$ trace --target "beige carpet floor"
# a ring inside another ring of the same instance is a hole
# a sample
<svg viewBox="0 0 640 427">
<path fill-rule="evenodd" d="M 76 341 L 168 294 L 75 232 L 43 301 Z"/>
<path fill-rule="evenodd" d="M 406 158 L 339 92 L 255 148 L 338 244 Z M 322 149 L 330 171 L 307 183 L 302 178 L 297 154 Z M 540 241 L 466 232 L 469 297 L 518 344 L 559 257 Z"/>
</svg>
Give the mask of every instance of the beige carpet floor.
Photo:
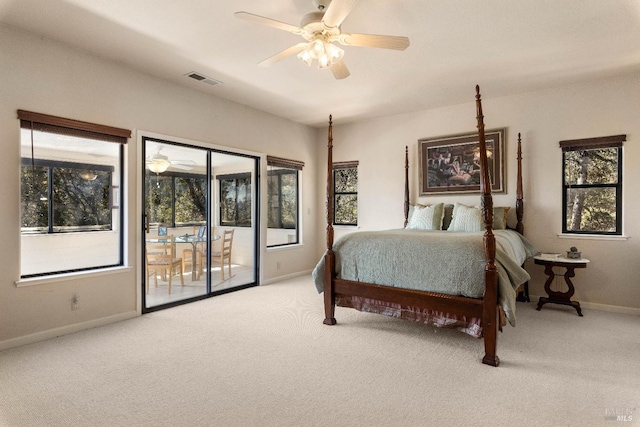
<svg viewBox="0 0 640 427">
<path fill-rule="evenodd" d="M 538 313 L 534 303 L 517 303 L 518 326 L 506 328 L 499 338 L 500 368 L 481 365 L 483 342 L 458 332 L 337 307 L 338 326 L 323 326 L 322 296 L 317 294 L 309 277 L 302 277 L 220 296 L 114 324 L 10 350 L 0 353 L 0 426 L 504 426 L 593 426 L 640 425 L 640 317 L 587 310 L 581 319 L 571 307 L 547 305 Z"/>
</svg>

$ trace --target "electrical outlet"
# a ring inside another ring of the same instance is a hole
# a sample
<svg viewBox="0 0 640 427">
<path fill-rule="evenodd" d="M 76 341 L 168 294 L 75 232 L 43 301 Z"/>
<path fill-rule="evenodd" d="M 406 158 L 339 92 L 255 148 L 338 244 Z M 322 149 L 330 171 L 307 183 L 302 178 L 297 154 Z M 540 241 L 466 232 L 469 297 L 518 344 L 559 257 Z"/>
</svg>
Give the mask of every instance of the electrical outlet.
<svg viewBox="0 0 640 427">
<path fill-rule="evenodd" d="M 72 295 L 71 308 L 73 310 L 78 310 L 79 308 L 79 296 L 76 294 Z"/>
</svg>

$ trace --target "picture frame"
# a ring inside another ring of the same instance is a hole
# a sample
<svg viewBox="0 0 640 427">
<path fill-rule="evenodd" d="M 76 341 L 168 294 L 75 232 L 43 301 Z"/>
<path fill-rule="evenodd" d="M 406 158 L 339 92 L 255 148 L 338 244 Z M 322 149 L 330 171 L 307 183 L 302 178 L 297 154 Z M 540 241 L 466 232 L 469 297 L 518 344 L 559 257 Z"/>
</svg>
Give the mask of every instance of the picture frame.
<svg viewBox="0 0 640 427">
<path fill-rule="evenodd" d="M 477 132 L 430 138 L 418 139 L 419 151 L 420 195 L 474 193 L 480 193 L 479 144 Z M 493 194 L 505 192 L 505 172 L 504 157 L 506 128 L 498 128 L 485 131 L 485 140 L 488 157 L 489 175 Z"/>
<path fill-rule="evenodd" d="M 197 236 L 199 238 L 204 238 L 206 234 L 206 226 L 200 226 L 198 231 Z"/>
<path fill-rule="evenodd" d="M 166 226 L 159 226 L 158 229 L 158 236 L 167 236 L 167 233 L 168 231 Z"/>
</svg>

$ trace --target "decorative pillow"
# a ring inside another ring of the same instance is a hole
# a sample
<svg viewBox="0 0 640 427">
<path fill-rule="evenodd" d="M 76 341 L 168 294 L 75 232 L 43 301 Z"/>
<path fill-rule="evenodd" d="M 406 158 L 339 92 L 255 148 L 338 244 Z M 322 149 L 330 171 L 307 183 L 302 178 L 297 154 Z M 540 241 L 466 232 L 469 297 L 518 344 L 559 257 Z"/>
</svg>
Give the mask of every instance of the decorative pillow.
<svg viewBox="0 0 640 427">
<path fill-rule="evenodd" d="M 507 214 L 510 208 L 511 207 L 494 207 L 493 214 L 494 212 L 493 229 L 507 229 Z"/>
<path fill-rule="evenodd" d="M 481 210 L 475 207 L 470 207 L 456 202 L 453 209 L 453 215 L 451 223 L 447 230 L 452 232 L 459 231 L 471 232 L 483 230 L 482 223 L 482 214 Z"/>
<path fill-rule="evenodd" d="M 506 229 L 507 227 L 507 214 L 511 207 L 493 207 L 493 230 Z M 480 205 L 475 207 L 481 211 Z"/>
<path fill-rule="evenodd" d="M 410 213 L 410 217 L 406 229 L 431 230 L 441 230 L 444 207 L 444 203 L 440 203 L 430 206 L 424 206 L 418 205 L 413 207 L 413 212 Z"/>
<path fill-rule="evenodd" d="M 415 210 L 418 209 L 426 207 L 427 206 L 419 204 L 415 205 L 411 204 L 409 206 L 409 211 L 407 219 L 407 225 L 410 221 L 411 223 L 411 219 Z"/>
</svg>

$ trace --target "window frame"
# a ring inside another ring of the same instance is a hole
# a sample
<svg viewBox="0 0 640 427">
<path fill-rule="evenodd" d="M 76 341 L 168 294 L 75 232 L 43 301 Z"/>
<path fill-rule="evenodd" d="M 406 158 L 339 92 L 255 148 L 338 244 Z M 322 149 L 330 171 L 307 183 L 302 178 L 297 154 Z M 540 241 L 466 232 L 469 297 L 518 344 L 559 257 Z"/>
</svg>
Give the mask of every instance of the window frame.
<svg viewBox="0 0 640 427">
<path fill-rule="evenodd" d="M 277 189 L 278 187 L 278 212 L 277 219 L 278 223 L 277 226 L 270 226 L 268 217 L 268 228 L 274 228 L 291 230 L 295 229 L 297 235 L 299 212 L 299 171 L 295 169 L 279 169 L 268 171 L 268 179 L 277 176 L 278 180 Z M 282 201 L 282 188 L 283 184 L 282 177 L 284 175 L 292 175 L 295 177 L 296 199 L 296 203 L 295 222 L 294 227 L 286 227 L 283 222 Z"/>
<path fill-rule="evenodd" d="M 113 184 L 114 179 L 112 171 L 109 193 L 111 211 L 118 209 L 118 222 L 117 229 L 118 237 L 116 262 L 108 265 L 94 265 L 53 271 L 49 270 L 42 272 L 24 274 L 21 267 L 20 280 L 73 273 L 93 271 L 124 266 L 125 250 L 124 246 L 125 234 L 125 195 L 123 191 L 115 191 L 126 182 L 125 153 L 124 146 L 131 137 L 131 130 L 81 121 L 23 110 L 17 110 L 20 128 L 31 130 L 31 157 L 28 162 L 33 166 L 36 162 L 33 143 L 33 132 L 37 131 L 49 134 L 77 137 L 101 142 L 114 143 L 118 144 L 118 169 L 117 186 Z M 113 232 L 113 211 L 110 230 L 80 230 L 76 233 L 55 233 L 58 234 L 66 234 L 91 233 L 95 231 L 108 231 Z M 21 244 L 20 257 L 24 256 Z M 100 165 L 88 165 L 95 169 Z M 51 216 L 48 223 L 51 228 Z M 45 233 L 27 233 L 45 235 Z M 54 183 L 47 183 L 48 187 Z M 21 230 L 21 239 L 24 235 Z M 20 166 L 22 169 L 22 158 Z M 22 220 L 20 224 L 22 229 Z"/>
<path fill-rule="evenodd" d="M 623 188 L 623 142 L 626 141 L 626 135 L 616 135 L 612 136 L 560 141 L 562 152 L 562 234 L 573 235 L 618 236 L 622 236 L 623 212 L 622 208 Z M 615 189 L 615 231 L 577 230 L 571 230 L 567 229 L 568 192 L 572 189 L 597 189 L 600 188 L 611 188 Z M 567 157 L 566 153 L 587 150 L 604 149 L 615 148 L 617 151 L 617 172 L 616 183 L 603 183 L 573 184 L 566 182 Z"/>
<path fill-rule="evenodd" d="M 239 224 L 239 210 L 237 209 L 238 203 L 238 180 L 248 180 L 249 190 L 247 193 L 247 202 L 251 207 L 252 203 L 252 194 L 251 187 L 253 184 L 251 172 L 239 172 L 241 173 L 224 174 L 216 175 L 216 180 L 218 180 L 218 194 L 219 208 L 218 225 L 224 227 L 241 227 L 248 228 L 252 227 L 253 221 L 253 217 L 249 217 L 249 224 Z M 235 181 L 236 192 L 234 202 L 236 207 L 235 212 L 235 217 L 234 221 L 227 221 L 223 222 L 224 217 L 223 212 L 222 183 L 223 179 L 225 181 Z M 253 212 L 250 208 L 250 213 L 252 216 Z"/>
<path fill-rule="evenodd" d="M 359 161 L 348 161 L 344 162 L 335 162 L 332 164 L 334 201 L 334 206 L 333 225 L 335 226 L 358 227 L 358 212 L 356 211 L 356 221 L 353 223 L 337 222 L 338 214 L 338 196 L 343 195 L 351 195 L 355 196 L 356 202 L 356 209 L 357 211 L 358 201 L 358 185 L 357 178 Z M 337 180 L 336 177 L 336 171 L 346 169 L 356 169 L 356 192 L 350 192 L 338 191 L 336 187 Z"/>
<path fill-rule="evenodd" d="M 266 155 L 267 165 L 267 233 L 269 229 L 276 230 L 295 230 L 295 239 L 282 243 L 273 243 L 269 244 L 269 237 L 267 237 L 267 243 L 266 247 L 269 249 L 274 248 L 284 247 L 301 244 L 301 233 L 302 219 L 300 214 L 301 210 L 302 198 L 301 178 L 300 174 L 304 167 L 304 162 L 301 161 Z M 295 224 L 294 228 L 288 228 L 282 227 L 283 223 L 282 216 L 282 176 L 290 174 L 295 175 Z M 269 219 L 271 208 L 271 200 L 268 179 L 274 175 L 278 175 L 278 217 L 279 227 L 273 227 L 269 226 Z"/>
</svg>

